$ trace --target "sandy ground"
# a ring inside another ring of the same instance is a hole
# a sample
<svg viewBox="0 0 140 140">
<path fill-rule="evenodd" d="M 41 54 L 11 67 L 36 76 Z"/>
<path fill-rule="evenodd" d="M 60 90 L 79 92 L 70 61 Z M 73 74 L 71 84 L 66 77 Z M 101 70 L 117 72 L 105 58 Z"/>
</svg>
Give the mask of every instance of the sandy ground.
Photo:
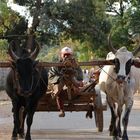
<svg viewBox="0 0 140 140">
<path fill-rule="evenodd" d="M 32 127 L 32 139 L 35 140 L 111 140 L 111 137 L 109 136 L 108 127 L 110 116 L 109 110 L 104 112 L 104 131 L 101 133 L 97 133 L 95 126 L 95 122 L 93 120 L 89 120 L 85 119 L 85 113 L 76 113 L 74 112 L 70 113 L 70 112 L 66 113 L 66 117 L 62 119 L 58 117 L 58 113 L 54 113 L 50 112 L 51 113 L 45 112 L 37 112 L 34 117 L 34 121 Z M 13 120 L 11 110 L 11 103 L 5 92 L 0 92 L 0 140 L 10 140 L 12 131 L 13 124 Z M 129 136 L 130 140 L 140 140 L 140 123 L 139 119 L 140 113 L 140 95 L 136 95 L 134 104 L 130 117 L 128 131 Z"/>
</svg>

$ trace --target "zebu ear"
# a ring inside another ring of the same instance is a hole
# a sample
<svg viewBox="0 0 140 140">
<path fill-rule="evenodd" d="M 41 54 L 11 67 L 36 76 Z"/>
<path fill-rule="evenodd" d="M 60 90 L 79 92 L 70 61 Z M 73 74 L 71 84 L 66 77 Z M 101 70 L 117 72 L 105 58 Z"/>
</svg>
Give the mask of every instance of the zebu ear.
<svg viewBox="0 0 140 140">
<path fill-rule="evenodd" d="M 131 60 L 133 61 L 132 64 L 133 65 L 138 68 L 140 68 L 140 59 L 139 58 Z"/>
<path fill-rule="evenodd" d="M 114 59 L 108 60 L 112 66 L 112 63 L 114 65 L 116 61 L 115 57 Z"/>
</svg>

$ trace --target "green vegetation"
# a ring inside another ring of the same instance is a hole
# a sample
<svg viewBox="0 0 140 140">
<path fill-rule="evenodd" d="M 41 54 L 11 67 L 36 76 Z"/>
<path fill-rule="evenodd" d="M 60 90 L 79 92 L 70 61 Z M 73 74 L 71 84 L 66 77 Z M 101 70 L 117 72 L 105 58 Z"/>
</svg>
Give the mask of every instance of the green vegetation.
<svg viewBox="0 0 140 140">
<path fill-rule="evenodd" d="M 6 52 L 8 44 L 11 40 L 15 39 L 26 40 L 26 36 L 30 30 L 33 30 L 37 40 L 41 43 L 42 49 L 38 57 L 39 60 L 44 61 L 57 61 L 58 57 L 56 55 L 63 46 L 71 46 L 73 49 L 79 61 L 89 61 L 95 58 L 104 58 L 109 51 L 107 41 L 108 34 L 112 31 L 112 40 L 114 47 L 118 48 L 121 46 L 127 46 L 128 50 L 132 50 L 137 47 L 140 43 L 140 20 L 140 4 L 139 0 L 129 1 L 131 0 L 74 0 L 70 0 L 67 2 L 64 0 L 45 0 L 41 2 L 41 0 L 15 0 L 15 4 L 16 3 L 22 6 L 28 7 L 29 12 L 33 19 L 32 27 L 28 28 L 28 20 L 25 18 L 28 16 L 22 16 L 18 13 L 14 11 L 9 7 L 7 7 L 7 2 L 4 0 L 0 0 L 1 3 L 0 8 L 0 49 L 1 53 L 0 58 L 1 60 L 5 60 L 7 56 Z M 113 8 L 115 4 L 117 4 L 117 8 Z"/>
</svg>

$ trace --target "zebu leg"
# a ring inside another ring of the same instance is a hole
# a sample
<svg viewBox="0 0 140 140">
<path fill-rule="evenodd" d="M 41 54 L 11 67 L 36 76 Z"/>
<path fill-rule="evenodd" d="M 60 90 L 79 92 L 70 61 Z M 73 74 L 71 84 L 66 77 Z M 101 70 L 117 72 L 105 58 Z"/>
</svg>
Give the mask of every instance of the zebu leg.
<svg viewBox="0 0 140 140">
<path fill-rule="evenodd" d="M 19 118 L 20 122 L 19 131 L 18 129 L 19 138 L 24 138 L 25 137 L 24 130 L 24 124 L 26 115 L 25 108 L 22 106 L 20 109 L 19 114 Z"/>
<path fill-rule="evenodd" d="M 14 125 L 13 131 L 12 134 L 12 138 L 10 139 L 14 140 L 18 140 L 17 133 L 18 135 L 19 121 L 19 110 L 20 106 L 19 106 L 18 102 L 14 101 L 12 102 L 13 106 L 13 110 L 12 108 L 13 113 Z"/>
<path fill-rule="evenodd" d="M 122 122 L 123 124 L 124 129 L 123 133 L 122 140 L 128 140 L 127 129 L 128 121 L 129 119 L 130 109 L 127 109 L 125 112 L 124 117 Z"/>
<path fill-rule="evenodd" d="M 115 116 L 113 106 L 115 107 L 110 101 L 108 96 L 107 95 L 107 100 L 111 113 L 111 119 L 109 127 L 110 135 L 111 136 L 113 136 L 113 133 L 115 125 Z"/>
<path fill-rule="evenodd" d="M 35 102 L 30 102 L 30 103 L 27 107 L 27 121 L 26 119 L 27 126 L 27 130 L 25 138 L 25 140 L 31 140 L 31 133 L 30 135 L 31 126 L 33 121 L 33 117 L 36 110 L 37 104 L 39 103 Z"/>
<path fill-rule="evenodd" d="M 122 122 L 124 128 L 123 133 L 122 140 L 129 140 L 127 133 L 127 129 L 129 118 L 130 113 L 133 105 L 133 100 L 130 100 L 129 105 L 127 103 L 125 110 L 124 116 Z"/>
<path fill-rule="evenodd" d="M 116 103 L 111 102 L 111 100 L 108 100 L 108 102 L 111 112 L 111 120 L 109 129 L 110 133 L 110 136 L 113 136 L 113 140 L 119 140 L 119 130 L 118 127 L 119 129 L 119 124 L 120 120 L 118 119 L 120 119 L 118 113 L 118 104 Z"/>
<path fill-rule="evenodd" d="M 30 135 L 31 125 L 32 125 L 34 112 L 28 112 L 27 117 L 27 122 L 26 120 L 27 126 L 27 130 L 25 140 L 31 140 L 31 133 Z"/>
<path fill-rule="evenodd" d="M 122 107 L 119 107 L 118 110 L 118 116 L 119 118 L 117 128 L 118 132 L 118 136 L 121 138 L 122 137 L 121 124 L 121 117 L 122 111 Z"/>
<path fill-rule="evenodd" d="M 31 125 L 32 125 L 34 112 L 30 112 L 29 114 L 28 112 L 27 119 L 27 130 L 25 140 L 31 140 L 31 133 L 30 135 Z"/>
<path fill-rule="evenodd" d="M 116 106 L 115 108 L 115 104 L 111 104 L 113 105 L 109 104 L 111 105 L 109 106 L 111 111 L 111 120 L 109 129 L 110 133 L 110 136 L 114 136 L 113 137 L 114 140 L 118 140 L 118 134 L 117 123 L 118 125 L 117 118 L 118 118 L 115 110 Z"/>
<path fill-rule="evenodd" d="M 109 106 L 111 113 L 111 119 L 109 128 L 110 134 L 111 137 L 113 134 L 114 126 L 115 118 L 113 109 L 109 104 Z"/>
<path fill-rule="evenodd" d="M 118 119 L 117 121 L 118 118 L 115 113 L 113 108 L 111 106 L 110 110 L 111 108 L 111 122 L 109 130 L 110 128 L 109 132 L 110 130 L 110 136 L 113 136 L 113 140 L 119 140 L 119 132 L 117 128 L 118 124 Z"/>
</svg>

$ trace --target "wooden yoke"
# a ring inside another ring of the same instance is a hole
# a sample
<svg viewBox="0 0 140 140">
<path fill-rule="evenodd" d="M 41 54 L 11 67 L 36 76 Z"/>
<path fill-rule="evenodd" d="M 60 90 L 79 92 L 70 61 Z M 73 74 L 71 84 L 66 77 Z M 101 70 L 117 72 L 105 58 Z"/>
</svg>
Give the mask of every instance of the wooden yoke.
<svg viewBox="0 0 140 140">
<path fill-rule="evenodd" d="M 84 62 L 77 62 L 79 66 L 95 66 L 98 65 L 96 66 L 109 65 L 114 65 L 112 62 L 112 60 L 92 60 L 94 61 Z M 61 66 L 59 67 L 64 66 L 64 64 L 59 62 L 39 62 L 38 66 L 41 67 L 58 67 Z"/>
<path fill-rule="evenodd" d="M 112 61 L 110 60 L 92 60 L 94 61 L 84 62 L 78 62 L 78 65 L 81 66 L 95 66 L 98 65 L 96 66 L 109 65 L 113 65 Z M 38 67 L 59 67 L 60 65 L 60 67 L 64 66 L 64 64 L 59 62 L 39 62 L 38 65 Z M 8 61 L 0 61 L 0 67 L 3 68 L 11 67 L 11 63 Z"/>
</svg>

